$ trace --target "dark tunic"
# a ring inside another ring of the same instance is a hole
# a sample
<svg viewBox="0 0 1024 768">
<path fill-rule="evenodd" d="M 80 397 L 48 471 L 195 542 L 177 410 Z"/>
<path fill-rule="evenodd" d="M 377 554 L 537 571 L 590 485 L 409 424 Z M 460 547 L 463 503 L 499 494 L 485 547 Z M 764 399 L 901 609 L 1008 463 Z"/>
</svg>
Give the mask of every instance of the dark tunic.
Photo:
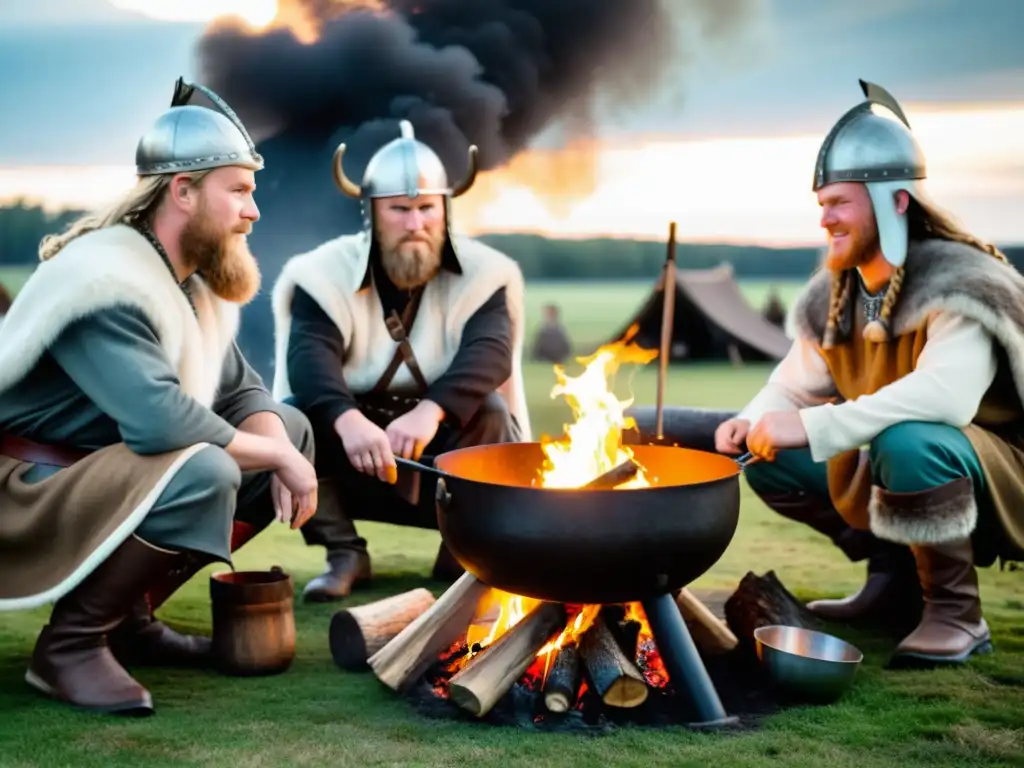
<svg viewBox="0 0 1024 768">
<path fill-rule="evenodd" d="M 504 287 L 495 292 L 466 322 L 459 349 L 447 371 L 430 385 L 423 398 L 431 400 L 444 410 L 447 421 L 456 428 L 466 427 L 485 399 L 510 377 L 512 365 L 513 332 Z M 315 427 L 328 429 L 341 414 L 360 404 L 348 386 L 341 371 L 346 342 L 337 326 L 308 293 L 296 287 L 291 307 L 292 319 L 287 358 L 288 372 L 295 405 L 306 414 Z M 389 280 L 377 261 L 371 271 L 386 316 L 393 310 L 401 315 L 413 295 L 400 289 Z"/>
</svg>

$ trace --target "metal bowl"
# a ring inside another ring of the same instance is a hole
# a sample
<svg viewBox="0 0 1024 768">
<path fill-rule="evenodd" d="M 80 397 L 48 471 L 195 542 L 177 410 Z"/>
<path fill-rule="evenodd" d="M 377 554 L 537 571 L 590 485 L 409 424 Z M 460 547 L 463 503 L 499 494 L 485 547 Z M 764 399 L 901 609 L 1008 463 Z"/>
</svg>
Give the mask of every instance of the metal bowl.
<svg viewBox="0 0 1024 768">
<path fill-rule="evenodd" d="M 757 655 L 772 682 L 781 690 L 793 697 L 820 703 L 828 703 L 836 700 L 851 686 L 864 655 L 854 646 L 836 637 L 820 632 L 789 626 L 772 625 L 758 628 L 754 633 Z"/>
</svg>

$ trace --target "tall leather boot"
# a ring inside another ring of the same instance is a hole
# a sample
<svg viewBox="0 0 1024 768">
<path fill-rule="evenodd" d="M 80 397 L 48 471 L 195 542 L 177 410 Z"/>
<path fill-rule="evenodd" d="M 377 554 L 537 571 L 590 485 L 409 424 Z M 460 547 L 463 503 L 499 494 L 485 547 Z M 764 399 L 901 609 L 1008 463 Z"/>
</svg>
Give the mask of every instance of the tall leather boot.
<svg viewBox="0 0 1024 768">
<path fill-rule="evenodd" d="M 973 562 L 973 550 L 969 538 L 945 544 L 913 547 L 925 604 L 920 624 L 897 647 L 889 664 L 891 668 L 963 663 L 974 653 L 992 652 L 990 632 L 982 613 L 977 575 Z"/>
<path fill-rule="evenodd" d="M 304 600 L 310 602 L 328 602 L 342 599 L 350 594 L 356 585 L 370 581 L 372 577 L 371 563 L 366 547 L 366 541 L 357 535 L 353 524 L 344 512 L 332 480 L 323 478 L 318 489 L 318 509 L 314 520 L 319 517 L 324 529 L 324 538 L 330 541 L 327 553 L 327 569 L 308 583 L 302 592 Z"/>
<path fill-rule="evenodd" d="M 157 548 L 132 535 L 123 543 L 80 584 L 56 603 L 49 621 L 39 635 L 25 679 L 28 683 L 49 696 L 88 710 L 137 716 L 153 714 L 152 695 L 120 665 L 108 647 L 107 636 L 120 624 L 152 580 L 166 574 L 179 559 L 179 553 Z"/>
<path fill-rule="evenodd" d="M 805 492 L 794 492 L 783 494 L 762 494 L 761 498 L 773 510 L 790 519 L 807 525 L 827 537 L 853 562 L 868 560 L 866 582 L 858 591 L 844 598 L 816 600 L 807 604 L 808 610 L 826 620 L 844 622 L 872 622 L 890 625 L 895 621 L 899 627 L 911 626 L 920 618 L 923 605 L 914 558 L 908 548 L 879 539 L 869 531 L 855 529 L 846 523 L 830 501 Z"/>
</svg>

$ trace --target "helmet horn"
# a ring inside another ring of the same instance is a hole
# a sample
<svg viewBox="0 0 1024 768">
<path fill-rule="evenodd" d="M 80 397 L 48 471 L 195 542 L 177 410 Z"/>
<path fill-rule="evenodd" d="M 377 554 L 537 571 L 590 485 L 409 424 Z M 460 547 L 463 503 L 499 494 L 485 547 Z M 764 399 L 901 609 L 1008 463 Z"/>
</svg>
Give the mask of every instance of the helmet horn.
<svg viewBox="0 0 1024 768">
<path fill-rule="evenodd" d="M 339 189 L 345 194 L 353 198 L 359 199 L 361 195 L 360 187 L 352 182 L 347 176 L 343 168 L 342 161 L 346 148 L 346 143 L 341 143 L 335 151 L 333 161 L 333 173 L 335 182 Z"/>
<path fill-rule="evenodd" d="M 465 177 L 461 183 L 453 187 L 451 195 L 454 198 L 464 194 L 473 185 L 478 170 L 477 159 L 478 149 L 476 145 L 471 145 L 468 150 L 468 169 Z"/>
</svg>

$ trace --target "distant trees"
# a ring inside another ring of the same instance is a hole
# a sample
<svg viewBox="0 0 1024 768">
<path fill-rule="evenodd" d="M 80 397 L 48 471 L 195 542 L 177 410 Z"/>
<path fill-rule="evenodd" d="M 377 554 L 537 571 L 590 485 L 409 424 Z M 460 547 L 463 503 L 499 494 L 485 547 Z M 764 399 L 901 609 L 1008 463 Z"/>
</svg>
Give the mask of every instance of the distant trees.
<svg viewBox="0 0 1024 768">
<path fill-rule="evenodd" d="M 479 238 L 503 251 L 518 261 L 527 279 L 649 279 L 653 282 L 659 274 L 665 257 L 664 242 L 609 238 L 571 240 L 524 234 L 488 234 Z M 816 269 L 820 258 L 820 250 L 812 248 L 772 248 L 753 246 L 709 245 L 680 243 L 677 247 L 677 261 L 681 268 L 710 268 L 725 262 L 730 263 L 739 278 L 805 279 Z M 37 261 L 38 245 L 45 235 L 63 230 L 83 212 L 72 209 L 52 215 L 39 206 L 19 201 L 0 208 L 0 266 L 34 265 Z M 1012 247 L 1002 249 L 1018 269 L 1024 271 L 1024 247 Z"/>
<path fill-rule="evenodd" d="M 66 210 L 56 214 L 49 213 L 40 206 L 20 200 L 0 207 L 0 266 L 31 265 L 38 262 L 38 246 L 44 236 L 64 230 L 70 222 L 77 218 L 83 212 L 75 210 Z"/>
</svg>

